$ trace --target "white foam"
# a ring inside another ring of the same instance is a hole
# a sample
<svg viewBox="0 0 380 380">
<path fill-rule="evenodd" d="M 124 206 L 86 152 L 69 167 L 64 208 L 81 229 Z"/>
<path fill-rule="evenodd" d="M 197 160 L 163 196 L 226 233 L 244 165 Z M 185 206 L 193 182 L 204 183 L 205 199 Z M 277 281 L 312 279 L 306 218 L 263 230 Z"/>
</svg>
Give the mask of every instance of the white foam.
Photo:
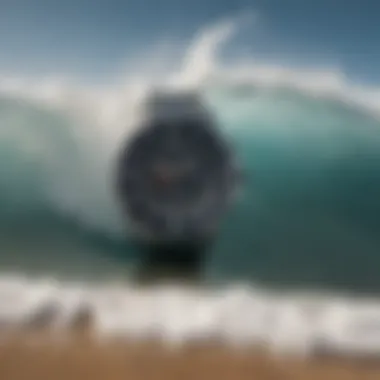
<svg viewBox="0 0 380 380">
<path fill-rule="evenodd" d="M 28 278 L 22 276 L 12 277 L 8 275 L 0 278 L 0 317 L 1 325 L 0 336 L 12 331 L 33 327 L 37 316 L 43 315 L 44 310 L 51 309 L 50 319 L 45 321 L 58 336 L 69 331 L 85 307 L 93 321 L 92 330 L 94 337 L 99 343 L 114 340 L 135 340 L 156 339 L 172 348 L 181 347 L 190 343 L 206 343 L 215 342 L 237 348 L 252 346 L 263 347 L 275 354 L 288 354 L 309 357 L 322 351 L 326 354 L 343 355 L 380 355 L 380 301 L 307 294 L 285 294 L 265 291 L 244 285 L 213 289 L 205 289 L 175 286 L 160 286 L 149 288 L 140 288 L 134 285 L 96 284 Z"/>
</svg>

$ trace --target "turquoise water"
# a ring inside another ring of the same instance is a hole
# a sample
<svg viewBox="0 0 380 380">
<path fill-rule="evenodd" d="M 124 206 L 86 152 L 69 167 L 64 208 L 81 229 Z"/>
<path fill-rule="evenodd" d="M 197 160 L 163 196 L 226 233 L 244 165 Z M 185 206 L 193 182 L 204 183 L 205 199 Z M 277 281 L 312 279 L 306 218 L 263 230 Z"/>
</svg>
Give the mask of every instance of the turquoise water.
<svg viewBox="0 0 380 380">
<path fill-rule="evenodd" d="M 214 264 L 224 273 L 233 274 L 238 277 L 244 275 L 266 282 L 311 287 L 339 287 L 352 290 L 371 290 L 379 287 L 378 269 L 380 241 L 380 202 L 378 198 L 380 187 L 379 122 L 365 113 L 333 100 L 309 98 L 296 93 L 279 91 L 263 92 L 245 100 L 228 98 L 225 114 L 229 112 L 227 107 L 236 107 L 239 111 L 231 117 L 220 112 L 222 123 L 227 127 L 240 155 L 246 171 L 246 190 L 243 199 L 227 221 L 216 248 Z"/>
<path fill-rule="evenodd" d="M 293 90 L 254 88 L 240 93 L 230 88 L 206 93 L 206 97 L 222 128 L 235 147 L 245 173 L 245 187 L 241 198 L 226 220 L 205 268 L 205 276 L 211 278 L 243 278 L 270 284 L 334 289 L 339 288 L 355 291 L 376 291 L 380 289 L 379 265 L 380 261 L 380 121 L 366 111 L 333 99 L 309 96 Z M 125 276 L 140 257 L 120 231 L 121 226 L 110 185 L 112 178 L 112 156 L 118 149 L 117 143 L 105 144 L 103 134 L 87 120 L 81 119 L 66 110 L 51 107 L 44 103 L 3 95 L 0 101 L 0 264 L 3 271 L 18 271 L 81 276 Z"/>
</svg>

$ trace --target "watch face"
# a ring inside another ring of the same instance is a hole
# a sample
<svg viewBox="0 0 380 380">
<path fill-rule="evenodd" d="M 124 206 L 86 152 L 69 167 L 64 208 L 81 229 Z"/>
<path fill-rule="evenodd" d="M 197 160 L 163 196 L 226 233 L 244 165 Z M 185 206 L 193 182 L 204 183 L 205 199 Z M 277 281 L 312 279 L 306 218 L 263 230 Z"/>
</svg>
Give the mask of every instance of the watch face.
<svg viewBox="0 0 380 380">
<path fill-rule="evenodd" d="M 181 121 L 173 123 L 167 123 L 155 124 L 143 130 L 129 143 L 120 160 L 118 190 L 127 214 L 135 224 L 145 231 L 156 236 L 167 237 L 191 236 L 201 234 L 216 223 L 227 204 L 231 187 L 230 180 L 231 166 L 229 152 L 220 136 L 208 124 L 195 120 Z"/>
</svg>

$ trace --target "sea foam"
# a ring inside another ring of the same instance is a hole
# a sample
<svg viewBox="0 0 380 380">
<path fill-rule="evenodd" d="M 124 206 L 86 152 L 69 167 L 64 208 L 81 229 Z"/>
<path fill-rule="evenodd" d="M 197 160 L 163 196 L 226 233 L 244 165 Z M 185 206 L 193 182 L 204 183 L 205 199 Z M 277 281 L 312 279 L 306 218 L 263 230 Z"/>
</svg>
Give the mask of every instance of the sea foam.
<svg viewBox="0 0 380 380">
<path fill-rule="evenodd" d="M 190 344 L 220 344 L 239 349 L 254 347 L 262 348 L 274 354 L 286 354 L 308 357 L 316 355 L 380 355 L 380 304 L 377 300 L 352 298 L 311 293 L 283 293 L 259 289 L 252 285 L 236 284 L 219 288 L 195 287 L 165 284 L 144 288 L 131 284 L 105 282 L 101 284 L 61 281 L 50 279 L 5 275 L 0 280 L 0 311 L 1 333 L 3 337 L 26 328 L 33 329 L 40 318 L 45 314 L 44 325 L 59 338 L 68 334 L 79 317 L 86 309 L 93 338 L 100 343 L 116 340 L 128 342 L 146 340 L 156 340 L 171 348 L 180 348 Z"/>
</svg>

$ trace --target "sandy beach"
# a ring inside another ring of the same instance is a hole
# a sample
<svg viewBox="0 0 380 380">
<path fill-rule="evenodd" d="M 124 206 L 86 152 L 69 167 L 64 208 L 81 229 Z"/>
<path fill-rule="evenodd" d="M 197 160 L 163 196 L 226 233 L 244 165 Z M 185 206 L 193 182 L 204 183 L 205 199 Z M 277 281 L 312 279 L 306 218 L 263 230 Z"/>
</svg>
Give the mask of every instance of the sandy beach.
<svg viewBox="0 0 380 380">
<path fill-rule="evenodd" d="M 116 342 L 99 345 L 85 334 L 79 332 L 67 341 L 59 343 L 41 339 L 41 333 L 33 334 L 34 339 L 26 341 L 25 334 L 2 343 L 0 350 L 0 379 L 13 380 L 73 380 L 86 379 L 101 380 L 105 379 L 112 380 L 126 379 L 131 380 L 167 379 L 222 380 L 256 379 L 265 380 L 312 380 L 352 380 L 380 379 L 380 363 L 327 358 L 311 360 L 304 360 L 292 358 L 276 358 L 253 351 L 238 352 L 224 347 L 191 347 L 178 351 L 170 351 L 157 344 Z"/>
</svg>

